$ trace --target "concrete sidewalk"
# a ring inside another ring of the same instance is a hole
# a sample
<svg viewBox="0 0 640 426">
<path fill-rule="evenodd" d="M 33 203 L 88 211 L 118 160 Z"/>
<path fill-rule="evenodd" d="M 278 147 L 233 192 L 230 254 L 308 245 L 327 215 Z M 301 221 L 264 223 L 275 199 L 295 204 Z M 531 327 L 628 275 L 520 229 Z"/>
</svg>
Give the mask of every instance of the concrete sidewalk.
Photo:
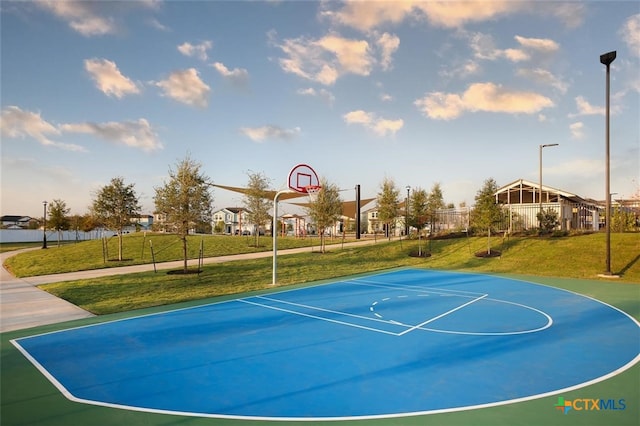
<svg viewBox="0 0 640 426">
<path fill-rule="evenodd" d="M 5 332 L 61 322 L 94 316 L 89 312 L 84 310 L 79 307 L 39 289 L 26 280 L 15 277 L 2 266 L 0 273 L 0 332 Z M 8 252 L 0 254 L 0 260 L 3 266 L 6 258 L 15 255 L 19 252 Z"/>
<path fill-rule="evenodd" d="M 0 273 L 0 333 L 95 316 L 77 306 L 37 288 L 38 285 L 56 282 L 85 279 L 150 271 L 154 269 L 153 264 L 145 264 L 122 267 L 91 270 L 68 273 L 38 276 L 23 278 L 16 278 L 2 266 Z M 215 257 L 203 259 L 204 264 L 220 263 L 237 260 L 272 257 L 272 251 Z M 155 265 L 157 270 L 177 269 L 182 267 L 184 261 L 175 261 Z M 305 247 L 296 249 L 278 250 L 278 256 L 312 251 L 312 247 Z M 0 260 L 3 266 L 6 259 L 22 251 L 0 253 Z M 375 243 L 375 240 L 364 240 L 359 242 L 345 243 L 344 247 Z M 342 248 L 342 244 L 331 244 L 326 246 L 327 250 Z M 188 265 L 192 265 L 197 261 L 191 260 Z"/>
</svg>

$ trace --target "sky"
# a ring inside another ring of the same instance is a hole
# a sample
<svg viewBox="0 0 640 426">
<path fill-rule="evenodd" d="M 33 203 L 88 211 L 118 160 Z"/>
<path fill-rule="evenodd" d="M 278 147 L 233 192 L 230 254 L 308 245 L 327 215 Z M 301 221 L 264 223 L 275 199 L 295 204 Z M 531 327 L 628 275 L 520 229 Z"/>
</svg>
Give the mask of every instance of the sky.
<svg viewBox="0 0 640 426">
<path fill-rule="evenodd" d="M 385 177 L 394 181 L 403 198 L 407 187 L 428 190 L 439 182 L 446 203 L 471 205 L 486 179 L 493 178 L 500 187 L 521 178 L 538 183 L 540 144 L 560 144 L 543 149 L 543 184 L 588 198 L 605 199 L 606 67 L 600 63 L 600 54 L 615 50 L 618 58 L 611 64 L 610 129 L 611 191 L 614 199 L 634 197 L 640 189 L 640 3 L 636 1 L 553 2 L 549 1 L 157 1 L 1 1 L 1 215 L 43 216 L 43 201 L 63 200 L 74 214 L 86 214 L 96 192 L 116 176 L 135 186 L 144 214 L 153 214 L 155 188 L 167 182 L 169 170 L 188 155 L 216 185 L 246 186 L 250 173 L 262 173 L 276 190 L 284 188 L 289 171 L 297 164 L 309 164 L 323 178 L 339 187 L 344 201 L 355 199 L 355 185 L 361 185 L 363 198 L 376 196 Z M 242 195 L 215 187 L 214 209 L 243 205 Z"/>
</svg>

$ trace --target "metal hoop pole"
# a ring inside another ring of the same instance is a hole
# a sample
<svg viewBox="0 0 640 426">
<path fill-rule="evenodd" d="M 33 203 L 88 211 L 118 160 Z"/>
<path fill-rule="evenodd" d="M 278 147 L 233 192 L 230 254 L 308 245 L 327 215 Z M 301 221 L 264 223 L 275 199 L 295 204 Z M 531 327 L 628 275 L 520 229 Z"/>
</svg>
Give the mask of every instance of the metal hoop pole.
<svg viewBox="0 0 640 426">
<path fill-rule="evenodd" d="M 272 230 L 271 228 L 273 243 L 273 254 L 272 277 L 272 285 L 276 285 L 277 279 L 277 234 L 276 230 L 277 226 L 277 213 L 278 199 L 280 195 L 287 193 L 292 193 L 293 191 L 289 189 L 285 189 L 280 191 L 275 194 L 273 203 L 274 207 L 273 213 Z"/>
</svg>

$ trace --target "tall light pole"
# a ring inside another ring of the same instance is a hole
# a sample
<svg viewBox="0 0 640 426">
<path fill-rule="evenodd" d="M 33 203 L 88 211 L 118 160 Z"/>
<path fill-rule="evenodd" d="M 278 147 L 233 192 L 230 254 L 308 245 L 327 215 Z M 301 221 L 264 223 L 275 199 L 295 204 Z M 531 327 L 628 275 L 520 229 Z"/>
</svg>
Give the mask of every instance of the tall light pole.
<svg viewBox="0 0 640 426">
<path fill-rule="evenodd" d="M 407 196 L 405 206 L 405 234 L 408 239 L 409 233 L 409 208 L 410 190 L 411 188 L 408 184 L 406 187 L 407 192 Z"/>
<path fill-rule="evenodd" d="M 46 217 L 47 205 L 47 201 L 43 201 L 44 210 L 43 221 L 43 242 L 42 249 L 47 249 L 46 230 Z"/>
<path fill-rule="evenodd" d="M 542 231 L 543 207 L 542 209 L 542 152 L 543 148 L 548 147 L 558 146 L 560 144 L 554 143 L 556 144 L 543 144 L 539 145 L 539 217 L 539 231 Z"/>
<path fill-rule="evenodd" d="M 612 275 L 611 268 L 610 226 L 611 204 L 610 181 L 610 64 L 616 59 L 616 51 L 613 51 L 600 55 L 600 62 L 606 66 L 606 135 L 605 162 L 605 175 L 606 185 L 605 192 L 606 196 L 605 207 L 606 251 L 606 269 L 603 275 Z"/>
</svg>

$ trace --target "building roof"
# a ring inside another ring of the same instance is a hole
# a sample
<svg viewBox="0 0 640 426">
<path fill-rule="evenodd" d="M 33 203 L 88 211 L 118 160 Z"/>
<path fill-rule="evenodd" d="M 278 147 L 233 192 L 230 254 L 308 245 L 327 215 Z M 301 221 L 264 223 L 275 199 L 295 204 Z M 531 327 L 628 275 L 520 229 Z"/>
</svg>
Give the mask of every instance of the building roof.
<svg viewBox="0 0 640 426">
<path fill-rule="evenodd" d="M 0 221 L 5 222 L 29 222 L 32 218 L 29 216 L 8 215 L 7 215 L 0 217 Z"/>
<path fill-rule="evenodd" d="M 539 183 L 535 183 L 524 179 L 518 179 L 498 189 L 494 194 L 498 202 L 508 204 L 526 204 L 539 202 L 539 193 L 542 189 L 542 197 L 543 201 L 549 200 L 549 202 L 558 202 L 560 199 L 576 203 L 585 203 L 594 204 L 594 202 L 583 198 L 573 193 L 563 190 L 544 185 L 541 187 Z"/>
</svg>

